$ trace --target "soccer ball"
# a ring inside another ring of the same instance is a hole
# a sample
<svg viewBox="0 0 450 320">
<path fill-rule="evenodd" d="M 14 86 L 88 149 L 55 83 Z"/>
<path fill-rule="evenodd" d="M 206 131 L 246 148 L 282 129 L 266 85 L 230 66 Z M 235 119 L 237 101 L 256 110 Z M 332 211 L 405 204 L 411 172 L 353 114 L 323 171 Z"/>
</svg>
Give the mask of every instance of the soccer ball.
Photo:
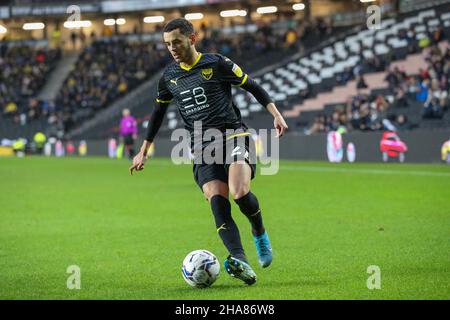
<svg viewBox="0 0 450 320">
<path fill-rule="evenodd" d="M 187 283 L 193 287 L 200 288 L 205 288 L 211 286 L 215 282 L 219 275 L 220 271 L 220 264 L 218 260 L 215 255 L 210 252 L 206 250 L 196 250 L 189 253 L 185 258 L 182 265 L 182 274 L 184 279 Z"/>
</svg>

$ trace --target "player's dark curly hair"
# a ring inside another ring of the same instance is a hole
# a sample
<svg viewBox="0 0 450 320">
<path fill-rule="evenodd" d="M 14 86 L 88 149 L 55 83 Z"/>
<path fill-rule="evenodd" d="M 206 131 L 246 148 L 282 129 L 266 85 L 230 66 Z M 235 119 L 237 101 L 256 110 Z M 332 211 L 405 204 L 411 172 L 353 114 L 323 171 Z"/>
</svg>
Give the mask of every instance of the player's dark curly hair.
<svg viewBox="0 0 450 320">
<path fill-rule="evenodd" d="M 174 30 L 179 29 L 182 34 L 186 36 L 189 36 L 195 33 L 194 28 L 191 22 L 183 18 L 178 18 L 173 20 L 172 20 L 166 24 L 163 31 L 166 32 L 170 32 Z"/>
</svg>

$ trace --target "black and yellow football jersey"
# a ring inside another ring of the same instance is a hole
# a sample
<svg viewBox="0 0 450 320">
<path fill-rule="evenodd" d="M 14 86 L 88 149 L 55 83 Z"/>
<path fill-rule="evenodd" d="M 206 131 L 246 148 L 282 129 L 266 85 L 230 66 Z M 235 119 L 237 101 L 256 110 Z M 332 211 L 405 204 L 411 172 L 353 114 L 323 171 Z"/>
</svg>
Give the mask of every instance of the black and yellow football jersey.
<svg viewBox="0 0 450 320">
<path fill-rule="evenodd" d="M 248 77 L 239 66 L 229 59 L 219 54 L 200 54 L 193 65 L 188 67 L 175 63 L 168 66 L 165 70 L 158 84 L 158 91 L 157 102 L 162 103 L 169 103 L 173 101 L 176 105 L 184 122 L 185 128 L 193 134 L 195 121 L 202 121 L 202 129 L 206 130 L 211 128 L 215 128 L 220 130 L 246 128 L 242 121 L 240 111 L 234 103 L 232 99 L 232 95 L 231 86 L 243 86 L 246 82 Z"/>
</svg>

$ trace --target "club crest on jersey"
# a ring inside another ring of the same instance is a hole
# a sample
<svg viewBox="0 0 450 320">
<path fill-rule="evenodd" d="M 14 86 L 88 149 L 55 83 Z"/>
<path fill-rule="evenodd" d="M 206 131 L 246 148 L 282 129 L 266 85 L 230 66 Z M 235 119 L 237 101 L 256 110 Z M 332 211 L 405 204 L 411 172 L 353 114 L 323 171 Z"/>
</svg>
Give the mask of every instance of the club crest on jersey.
<svg viewBox="0 0 450 320">
<path fill-rule="evenodd" d="M 213 70 L 212 68 L 208 68 L 206 69 L 202 69 L 202 75 L 205 80 L 210 80 L 212 78 L 213 74 Z"/>
</svg>

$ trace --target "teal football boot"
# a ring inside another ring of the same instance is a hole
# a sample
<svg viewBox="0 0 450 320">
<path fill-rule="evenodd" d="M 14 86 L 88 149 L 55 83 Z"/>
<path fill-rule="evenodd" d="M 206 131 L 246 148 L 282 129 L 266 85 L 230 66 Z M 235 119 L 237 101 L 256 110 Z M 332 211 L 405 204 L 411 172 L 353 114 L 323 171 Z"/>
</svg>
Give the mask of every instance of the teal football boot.
<svg viewBox="0 0 450 320">
<path fill-rule="evenodd" d="M 269 266 L 271 264 L 272 260 L 272 250 L 267 232 L 265 231 L 262 235 L 258 236 L 253 236 L 255 245 L 257 250 L 258 257 L 261 267 L 265 268 Z"/>
</svg>

